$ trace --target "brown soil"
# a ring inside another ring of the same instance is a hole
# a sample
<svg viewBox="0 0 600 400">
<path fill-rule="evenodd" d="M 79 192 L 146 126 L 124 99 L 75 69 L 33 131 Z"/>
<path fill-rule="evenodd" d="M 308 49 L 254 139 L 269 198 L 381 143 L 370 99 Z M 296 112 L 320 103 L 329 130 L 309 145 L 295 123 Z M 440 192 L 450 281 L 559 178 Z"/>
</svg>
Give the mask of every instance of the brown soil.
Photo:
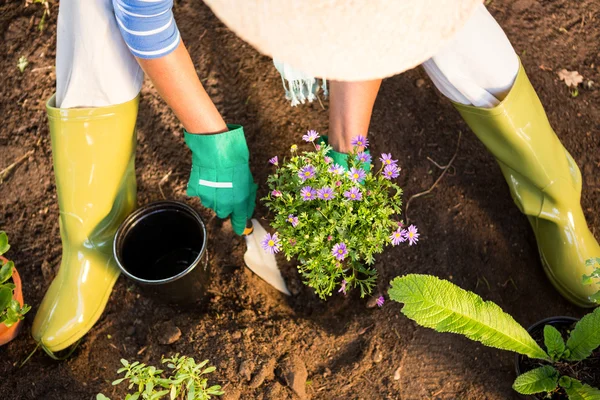
<svg viewBox="0 0 600 400">
<path fill-rule="evenodd" d="M 244 241 L 234 236 L 228 223 L 221 223 L 183 192 L 191 162 L 177 121 L 149 84 L 143 88 L 139 120 L 137 163 L 140 205 L 164 197 L 183 200 L 199 209 L 208 223 L 211 265 L 215 274 L 212 299 L 207 305 L 190 310 L 172 308 L 144 295 L 124 278 L 119 279 L 104 315 L 68 361 L 55 362 L 39 351 L 21 370 L 16 367 L 36 345 L 27 333 L 39 302 L 58 268 L 61 251 L 51 151 L 43 103 L 53 94 L 57 4 L 53 5 L 44 31 L 36 30 L 42 10 L 38 4 L 25 7 L 22 0 L 10 0 L 0 3 L 0 105 L 4 116 L 0 136 L 0 170 L 29 151 L 35 151 L 0 185 L 0 227 L 8 232 L 13 247 L 9 254 L 22 274 L 26 301 L 34 307 L 19 338 L 0 350 L 0 391 L 2 399 L 90 399 L 101 391 L 115 399 L 124 397 L 123 388 L 110 387 L 121 357 L 157 364 L 161 356 L 177 352 L 201 359 L 208 358 L 219 368 L 211 379 L 224 385 L 228 399 L 288 399 L 296 396 L 291 389 L 307 369 L 306 394 L 316 399 L 515 399 L 511 386 L 514 376 L 512 354 L 487 348 L 458 336 L 422 329 L 400 315 L 400 305 L 389 302 L 382 308 L 367 308 L 367 300 L 337 295 L 324 304 L 301 283 L 293 265 L 283 264 L 283 272 L 295 296 L 282 297 L 243 266 Z M 424 235 L 418 246 L 389 249 L 377 261 L 380 277 L 376 293 L 384 293 L 392 277 L 409 272 L 433 273 L 496 302 L 525 326 L 551 315 L 581 316 L 583 311 L 567 303 L 550 285 L 540 266 L 535 241 L 526 220 L 514 206 L 496 163 L 446 100 L 438 95 L 419 68 L 384 81 L 374 112 L 370 135 L 373 153 L 391 152 L 401 160 L 406 198 L 430 187 L 440 172 L 427 157 L 445 165 L 454 153 L 459 131 L 464 133 L 455 166 L 430 196 L 413 201 L 409 216 Z M 581 167 L 584 178 L 582 205 L 591 228 L 600 237 L 599 193 L 600 189 L 600 90 L 582 89 L 575 99 L 556 75 L 560 69 L 577 70 L 587 79 L 600 83 L 600 3 L 596 0 L 492 0 L 490 7 L 516 48 L 559 136 Z M 284 99 L 280 80 L 268 57 L 261 56 L 225 28 L 200 1 L 181 0 L 176 6 L 176 17 L 207 90 L 227 120 L 245 125 L 256 180 L 264 183 L 269 170 L 267 159 L 275 154 L 283 155 L 308 127 L 327 134 L 327 112 L 318 102 L 292 109 Z M 155 339 L 164 321 L 177 326 L 183 335 L 174 344 L 162 345 Z M 23 74 L 16 69 L 17 61 L 23 54 L 31 62 Z M 266 217 L 266 209 L 259 205 L 257 215 Z M 263 183 L 258 196 L 266 195 Z"/>
</svg>

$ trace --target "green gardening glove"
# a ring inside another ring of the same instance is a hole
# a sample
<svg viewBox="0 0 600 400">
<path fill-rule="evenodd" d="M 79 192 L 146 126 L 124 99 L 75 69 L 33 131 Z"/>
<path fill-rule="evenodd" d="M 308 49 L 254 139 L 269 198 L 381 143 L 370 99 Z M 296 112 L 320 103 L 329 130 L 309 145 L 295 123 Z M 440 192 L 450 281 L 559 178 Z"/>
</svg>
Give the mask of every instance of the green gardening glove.
<svg viewBox="0 0 600 400">
<path fill-rule="evenodd" d="M 255 207 L 257 186 L 254 182 L 249 166 L 249 153 L 242 126 L 238 125 L 228 125 L 229 131 L 217 134 L 191 134 L 185 131 L 185 141 L 192 152 L 192 168 L 187 189 L 187 196 L 198 196 L 204 206 L 213 209 L 219 218 L 226 218 L 230 215 L 233 228 L 236 234 L 241 235 L 244 231 L 247 222 L 252 216 Z"/>
<path fill-rule="evenodd" d="M 333 159 L 333 163 L 337 164 L 341 166 L 346 170 L 349 170 L 348 165 L 348 153 L 341 153 L 336 151 L 332 149 L 326 154 Z M 328 145 L 328 136 L 321 136 L 319 139 L 319 144 L 324 145 Z M 369 172 L 371 168 L 371 162 L 363 164 L 363 169 L 367 172 Z M 370 154 L 369 150 L 365 150 L 365 153 Z"/>
</svg>

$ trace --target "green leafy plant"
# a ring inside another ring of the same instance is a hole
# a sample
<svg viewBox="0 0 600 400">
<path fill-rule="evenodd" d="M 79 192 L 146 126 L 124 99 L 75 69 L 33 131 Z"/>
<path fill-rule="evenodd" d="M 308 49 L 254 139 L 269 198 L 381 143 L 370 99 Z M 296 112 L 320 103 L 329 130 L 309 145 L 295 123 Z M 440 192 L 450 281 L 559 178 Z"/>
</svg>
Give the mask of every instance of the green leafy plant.
<svg viewBox="0 0 600 400">
<path fill-rule="evenodd" d="M 38 25 L 38 29 L 41 31 L 45 28 L 46 19 L 50 14 L 50 5 L 48 0 L 25 0 L 25 5 L 26 7 L 30 5 L 31 4 L 40 4 L 43 8 L 43 12 L 42 17 Z"/>
<path fill-rule="evenodd" d="M 401 224 L 393 218 L 401 213 L 401 188 L 393 182 L 400 170 L 389 153 L 381 156 L 382 165 L 377 169 L 371 167 L 371 155 L 366 151 L 360 151 L 368 146 L 367 138 L 359 136 L 353 140 L 353 150 L 349 153 L 347 170 L 328 156 L 333 149 L 324 142 L 318 142 L 319 134 L 315 131 L 309 131 L 303 138 L 312 147 L 311 151 L 299 152 L 296 145 L 292 146 L 290 160 L 280 163 L 276 156 L 269 161 L 277 170 L 268 177 L 270 193 L 263 201 L 273 213 L 271 225 L 277 230 L 273 235 L 268 234 L 262 244 L 264 249 L 272 253 L 283 251 L 289 261 L 294 256 L 300 261 L 298 268 L 306 284 L 314 289 L 323 300 L 338 287 L 341 292 L 360 287 L 361 297 L 370 294 L 376 281 L 375 255 L 382 252 L 386 244 L 396 245 L 401 242 L 416 243 L 419 235 L 416 228 L 402 229 Z"/>
<path fill-rule="evenodd" d="M 557 392 L 561 387 L 571 399 L 600 399 L 600 391 L 569 376 L 562 375 L 564 363 L 575 364 L 589 357 L 600 345 L 600 307 L 582 318 L 571 332 L 566 343 L 558 330 L 550 325 L 544 326 L 544 342 L 546 351 L 541 348 L 525 329 L 493 302 L 485 301 L 474 293 L 464 290 L 450 282 L 428 275 L 411 274 L 395 278 L 391 283 L 389 294 L 391 299 L 404 304 L 402 313 L 422 326 L 434 329 L 439 332 L 448 332 L 461 334 L 472 340 L 480 342 L 487 346 L 516 352 L 532 359 L 540 360 L 540 366 L 521 375 L 514 381 L 513 388 L 518 392 L 525 395 Z"/>
<path fill-rule="evenodd" d="M 29 311 L 31 307 L 25 304 L 21 307 L 20 303 L 12 297 L 15 286 L 11 281 L 14 267 L 14 263 L 11 261 L 0 260 L 0 323 L 3 323 L 6 327 L 10 327 L 19 321 L 23 319 L 25 314 Z M 10 249 L 7 235 L 4 231 L 0 231 L 0 257 Z"/>
<path fill-rule="evenodd" d="M 25 56 L 21 56 L 18 61 L 17 66 L 17 67 L 22 74 L 28 65 L 29 64 L 27 59 Z"/>
<path fill-rule="evenodd" d="M 167 365 L 171 373 L 167 378 L 162 377 L 164 370 L 138 362 L 131 363 L 124 359 L 120 360 L 123 366 L 116 373 L 124 373 L 124 377 L 114 381 L 112 385 L 118 385 L 124 382 L 129 383 L 128 389 L 136 391 L 127 395 L 124 400 L 156 400 L 166 398 L 173 400 L 179 399 L 194 400 L 208 400 L 215 396 L 220 396 L 224 393 L 219 385 L 209 386 L 206 375 L 216 370 L 216 367 L 205 367 L 209 361 L 205 360 L 197 365 L 194 358 L 176 355 L 170 358 L 163 358 L 162 363 Z M 96 400 L 111 400 L 101 393 L 97 395 Z"/>
<path fill-rule="evenodd" d="M 600 283 L 600 258 L 596 257 L 597 258 L 591 258 L 586 261 L 586 266 L 594 269 L 590 275 L 583 275 L 582 280 L 583 285 L 590 285 L 596 283 Z M 590 295 L 590 300 L 595 301 L 593 302 L 600 303 L 600 290 L 591 296 Z"/>
</svg>

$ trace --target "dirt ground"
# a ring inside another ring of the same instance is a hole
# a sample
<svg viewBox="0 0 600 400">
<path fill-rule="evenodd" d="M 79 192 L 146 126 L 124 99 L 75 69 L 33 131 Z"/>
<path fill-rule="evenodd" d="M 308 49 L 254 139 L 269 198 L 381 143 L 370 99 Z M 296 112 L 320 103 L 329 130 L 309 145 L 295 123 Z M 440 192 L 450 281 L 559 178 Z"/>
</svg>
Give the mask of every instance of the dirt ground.
<svg viewBox="0 0 600 400">
<path fill-rule="evenodd" d="M 36 29 L 43 11 L 39 4 L 24 7 L 24 0 L 0 2 L 0 107 L 4 116 L 0 130 L 0 171 L 31 150 L 29 155 L 0 186 L 0 229 L 8 231 L 12 246 L 9 257 L 14 260 L 23 279 L 25 300 L 33 306 L 20 337 L 0 350 L 0 392 L 3 399 L 91 400 L 100 391 L 114 399 L 124 398 L 123 388 L 111 388 L 121 358 L 157 364 L 161 356 L 179 353 L 210 360 L 218 368 L 211 378 L 225 387 L 226 399 L 296 399 L 284 378 L 291 363 L 308 372 L 306 392 L 313 399 L 514 399 L 511 385 L 514 378 L 513 354 L 485 348 L 456 335 L 440 334 L 418 327 L 400 314 L 401 305 L 388 302 L 381 308 L 368 308 L 368 299 L 338 295 L 324 303 L 302 284 L 293 264 L 281 263 L 294 297 L 285 298 L 251 273 L 243 264 L 244 241 L 234 236 L 229 224 L 220 222 L 184 193 L 190 160 L 178 122 L 148 82 L 142 92 L 138 129 L 137 172 L 140 205 L 165 198 L 182 200 L 197 207 L 208 222 L 211 266 L 215 275 L 210 302 L 194 309 L 176 309 L 146 296 L 122 277 L 117 283 L 105 313 L 68 361 L 55 362 L 39 351 L 21 370 L 16 367 L 36 346 L 29 333 L 34 314 L 59 265 L 61 249 L 50 143 L 43 103 L 53 94 L 57 4 L 53 2 L 44 31 Z M 568 304 L 551 286 L 542 271 L 532 231 L 513 203 L 498 167 L 447 100 L 438 95 L 422 70 L 415 69 L 385 81 L 377 100 L 370 133 L 373 153 L 392 152 L 404 169 L 399 181 L 407 198 L 430 187 L 441 172 L 428 158 L 445 165 L 454 154 L 459 132 L 463 133 L 455 165 L 430 196 L 412 201 L 408 215 L 423 233 L 418 246 L 389 249 L 376 260 L 380 275 L 377 292 L 384 294 L 391 278 L 408 272 L 433 273 L 494 301 L 526 326 L 553 315 L 581 316 L 584 311 Z M 600 89 L 600 3 L 596 0 L 492 0 L 489 7 L 514 44 L 560 138 L 580 166 L 584 177 L 583 207 L 592 231 L 600 238 Z M 207 90 L 228 122 L 244 124 L 252 156 L 252 168 L 258 182 L 265 182 L 269 170 L 268 157 L 285 154 L 309 127 L 327 134 L 327 100 L 291 109 L 283 96 L 281 82 L 268 57 L 262 56 L 226 29 L 200 1 L 183 0 L 176 3 L 176 19 Z M 557 76 L 558 70 L 576 70 L 597 85 L 573 97 Z M 166 323 L 178 326 L 182 337 L 171 345 L 158 344 Z M 19 57 L 26 56 L 30 63 L 22 74 L 16 68 Z M 258 206 L 256 215 L 267 218 L 265 206 Z M 253 378 L 262 370 L 266 377 L 262 383 Z M 262 183 L 259 195 L 264 196 L 267 187 Z"/>
</svg>

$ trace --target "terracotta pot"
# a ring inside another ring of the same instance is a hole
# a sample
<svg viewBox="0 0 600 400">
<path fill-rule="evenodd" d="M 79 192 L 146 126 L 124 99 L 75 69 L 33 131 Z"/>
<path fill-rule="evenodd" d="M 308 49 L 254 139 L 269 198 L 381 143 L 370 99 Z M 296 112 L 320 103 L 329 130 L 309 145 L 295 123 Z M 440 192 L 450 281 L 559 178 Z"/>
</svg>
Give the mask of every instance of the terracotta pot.
<svg viewBox="0 0 600 400">
<path fill-rule="evenodd" d="M 23 321 L 21 320 L 14 324 L 8 329 L 3 323 L 0 323 L 0 346 L 4 345 L 14 339 L 18 334 Z M 17 300 L 22 307 L 24 303 L 22 291 L 22 285 L 20 277 L 16 268 L 13 268 L 12 280 L 16 287 L 13 292 L 13 299 Z M 0 260 L 4 263 L 9 261 L 5 258 L 0 255 Z"/>
</svg>

